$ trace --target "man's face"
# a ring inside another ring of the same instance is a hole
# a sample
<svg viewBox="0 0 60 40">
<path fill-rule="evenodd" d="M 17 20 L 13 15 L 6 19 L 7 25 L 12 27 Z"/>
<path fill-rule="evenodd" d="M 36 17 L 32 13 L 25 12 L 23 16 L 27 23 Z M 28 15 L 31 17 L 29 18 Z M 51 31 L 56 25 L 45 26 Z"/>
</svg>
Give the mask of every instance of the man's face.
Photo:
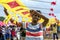
<svg viewBox="0 0 60 40">
<path fill-rule="evenodd" d="M 35 23 L 36 22 L 40 19 L 40 13 L 36 12 L 38 11 L 31 10 L 30 13 L 32 17 L 32 19 Z"/>
<path fill-rule="evenodd" d="M 40 19 L 40 16 L 36 14 L 33 14 L 32 16 L 32 20 L 36 22 Z"/>
</svg>

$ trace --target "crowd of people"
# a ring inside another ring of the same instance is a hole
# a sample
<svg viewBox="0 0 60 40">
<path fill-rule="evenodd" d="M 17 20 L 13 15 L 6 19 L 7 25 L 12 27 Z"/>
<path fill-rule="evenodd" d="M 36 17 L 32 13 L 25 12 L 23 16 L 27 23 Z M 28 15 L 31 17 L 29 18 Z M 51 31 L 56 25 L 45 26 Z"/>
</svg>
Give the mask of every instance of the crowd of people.
<svg viewBox="0 0 60 40">
<path fill-rule="evenodd" d="M 0 40 L 25 40 L 26 34 L 26 30 L 22 27 L 20 27 L 15 25 L 3 26 L 5 25 L 1 26 L 0 27 Z M 44 32 L 47 32 L 43 34 L 46 34 L 44 35 L 48 38 L 47 36 L 51 36 L 49 35 L 50 31 L 54 32 L 52 34 L 53 40 L 55 40 L 55 35 L 57 40 L 58 40 L 58 36 L 57 29 L 57 25 L 56 24 L 52 24 L 48 30 L 45 26 L 43 29 Z M 49 31 L 49 32 L 48 33 L 48 31 Z"/>
<path fill-rule="evenodd" d="M 25 37 L 25 33 L 24 29 L 20 27 L 14 25 L 11 25 L 7 26 L 0 26 L 0 40 L 19 40 L 23 37 Z M 22 35 L 23 33 L 24 35 Z"/>
</svg>

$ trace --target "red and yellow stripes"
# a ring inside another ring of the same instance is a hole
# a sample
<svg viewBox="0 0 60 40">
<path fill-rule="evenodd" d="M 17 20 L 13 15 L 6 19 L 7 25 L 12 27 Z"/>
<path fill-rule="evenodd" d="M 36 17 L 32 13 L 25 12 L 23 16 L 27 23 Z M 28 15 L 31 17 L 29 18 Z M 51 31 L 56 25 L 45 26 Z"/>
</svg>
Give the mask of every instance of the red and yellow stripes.
<svg viewBox="0 0 60 40">
<path fill-rule="evenodd" d="M 16 21 L 18 21 L 18 18 L 16 14 L 18 14 L 22 16 L 23 18 L 22 17 L 22 21 L 26 21 L 27 20 L 23 20 L 23 19 L 28 18 L 28 20 L 31 21 L 29 18 L 32 18 L 30 17 L 29 16 L 29 8 L 26 7 L 21 1 L 22 0 L 1 0 L 0 3 L 1 4 L 8 10 L 11 12 L 13 12 L 13 16 L 16 17 Z M 8 15 L 6 18 L 7 19 L 9 17 L 12 17 Z M 8 20 L 12 19 L 11 18 L 7 20 L 4 20 L 8 22 Z M 11 15 L 12 15 L 12 14 L 11 13 Z"/>
</svg>

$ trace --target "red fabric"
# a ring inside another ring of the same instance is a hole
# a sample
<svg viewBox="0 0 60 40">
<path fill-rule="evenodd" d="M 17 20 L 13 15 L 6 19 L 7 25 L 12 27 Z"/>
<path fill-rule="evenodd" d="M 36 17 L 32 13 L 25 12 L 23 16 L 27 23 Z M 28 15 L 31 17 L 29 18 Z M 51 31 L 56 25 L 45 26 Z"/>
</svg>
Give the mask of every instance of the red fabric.
<svg viewBox="0 0 60 40">
<path fill-rule="evenodd" d="M 29 36 L 43 36 L 43 32 L 33 33 L 35 34 L 28 32 L 26 32 L 26 35 Z"/>
<path fill-rule="evenodd" d="M 47 31 L 50 31 L 50 28 L 46 28 Z"/>
<path fill-rule="evenodd" d="M 16 36 L 16 32 L 12 30 L 11 33 L 13 37 Z"/>
<path fill-rule="evenodd" d="M 6 3 L 12 8 L 19 6 L 19 4 L 15 1 L 11 1 L 13 2 Z"/>
<path fill-rule="evenodd" d="M 21 13 L 23 14 L 24 15 L 25 15 L 29 13 L 30 12 L 26 11 Z"/>
<path fill-rule="evenodd" d="M 26 23 L 26 27 L 28 27 L 28 23 Z"/>
</svg>

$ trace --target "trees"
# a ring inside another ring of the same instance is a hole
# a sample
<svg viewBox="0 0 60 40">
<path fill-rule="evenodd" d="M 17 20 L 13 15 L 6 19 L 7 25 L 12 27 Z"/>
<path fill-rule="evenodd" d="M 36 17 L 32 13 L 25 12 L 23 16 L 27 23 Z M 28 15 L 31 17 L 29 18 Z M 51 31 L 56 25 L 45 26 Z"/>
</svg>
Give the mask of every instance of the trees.
<svg viewBox="0 0 60 40">
<path fill-rule="evenodd" d="M 3 21 L 5 18 L 4 17 L 0 17 L 0 21 Z"/>
</svg>

